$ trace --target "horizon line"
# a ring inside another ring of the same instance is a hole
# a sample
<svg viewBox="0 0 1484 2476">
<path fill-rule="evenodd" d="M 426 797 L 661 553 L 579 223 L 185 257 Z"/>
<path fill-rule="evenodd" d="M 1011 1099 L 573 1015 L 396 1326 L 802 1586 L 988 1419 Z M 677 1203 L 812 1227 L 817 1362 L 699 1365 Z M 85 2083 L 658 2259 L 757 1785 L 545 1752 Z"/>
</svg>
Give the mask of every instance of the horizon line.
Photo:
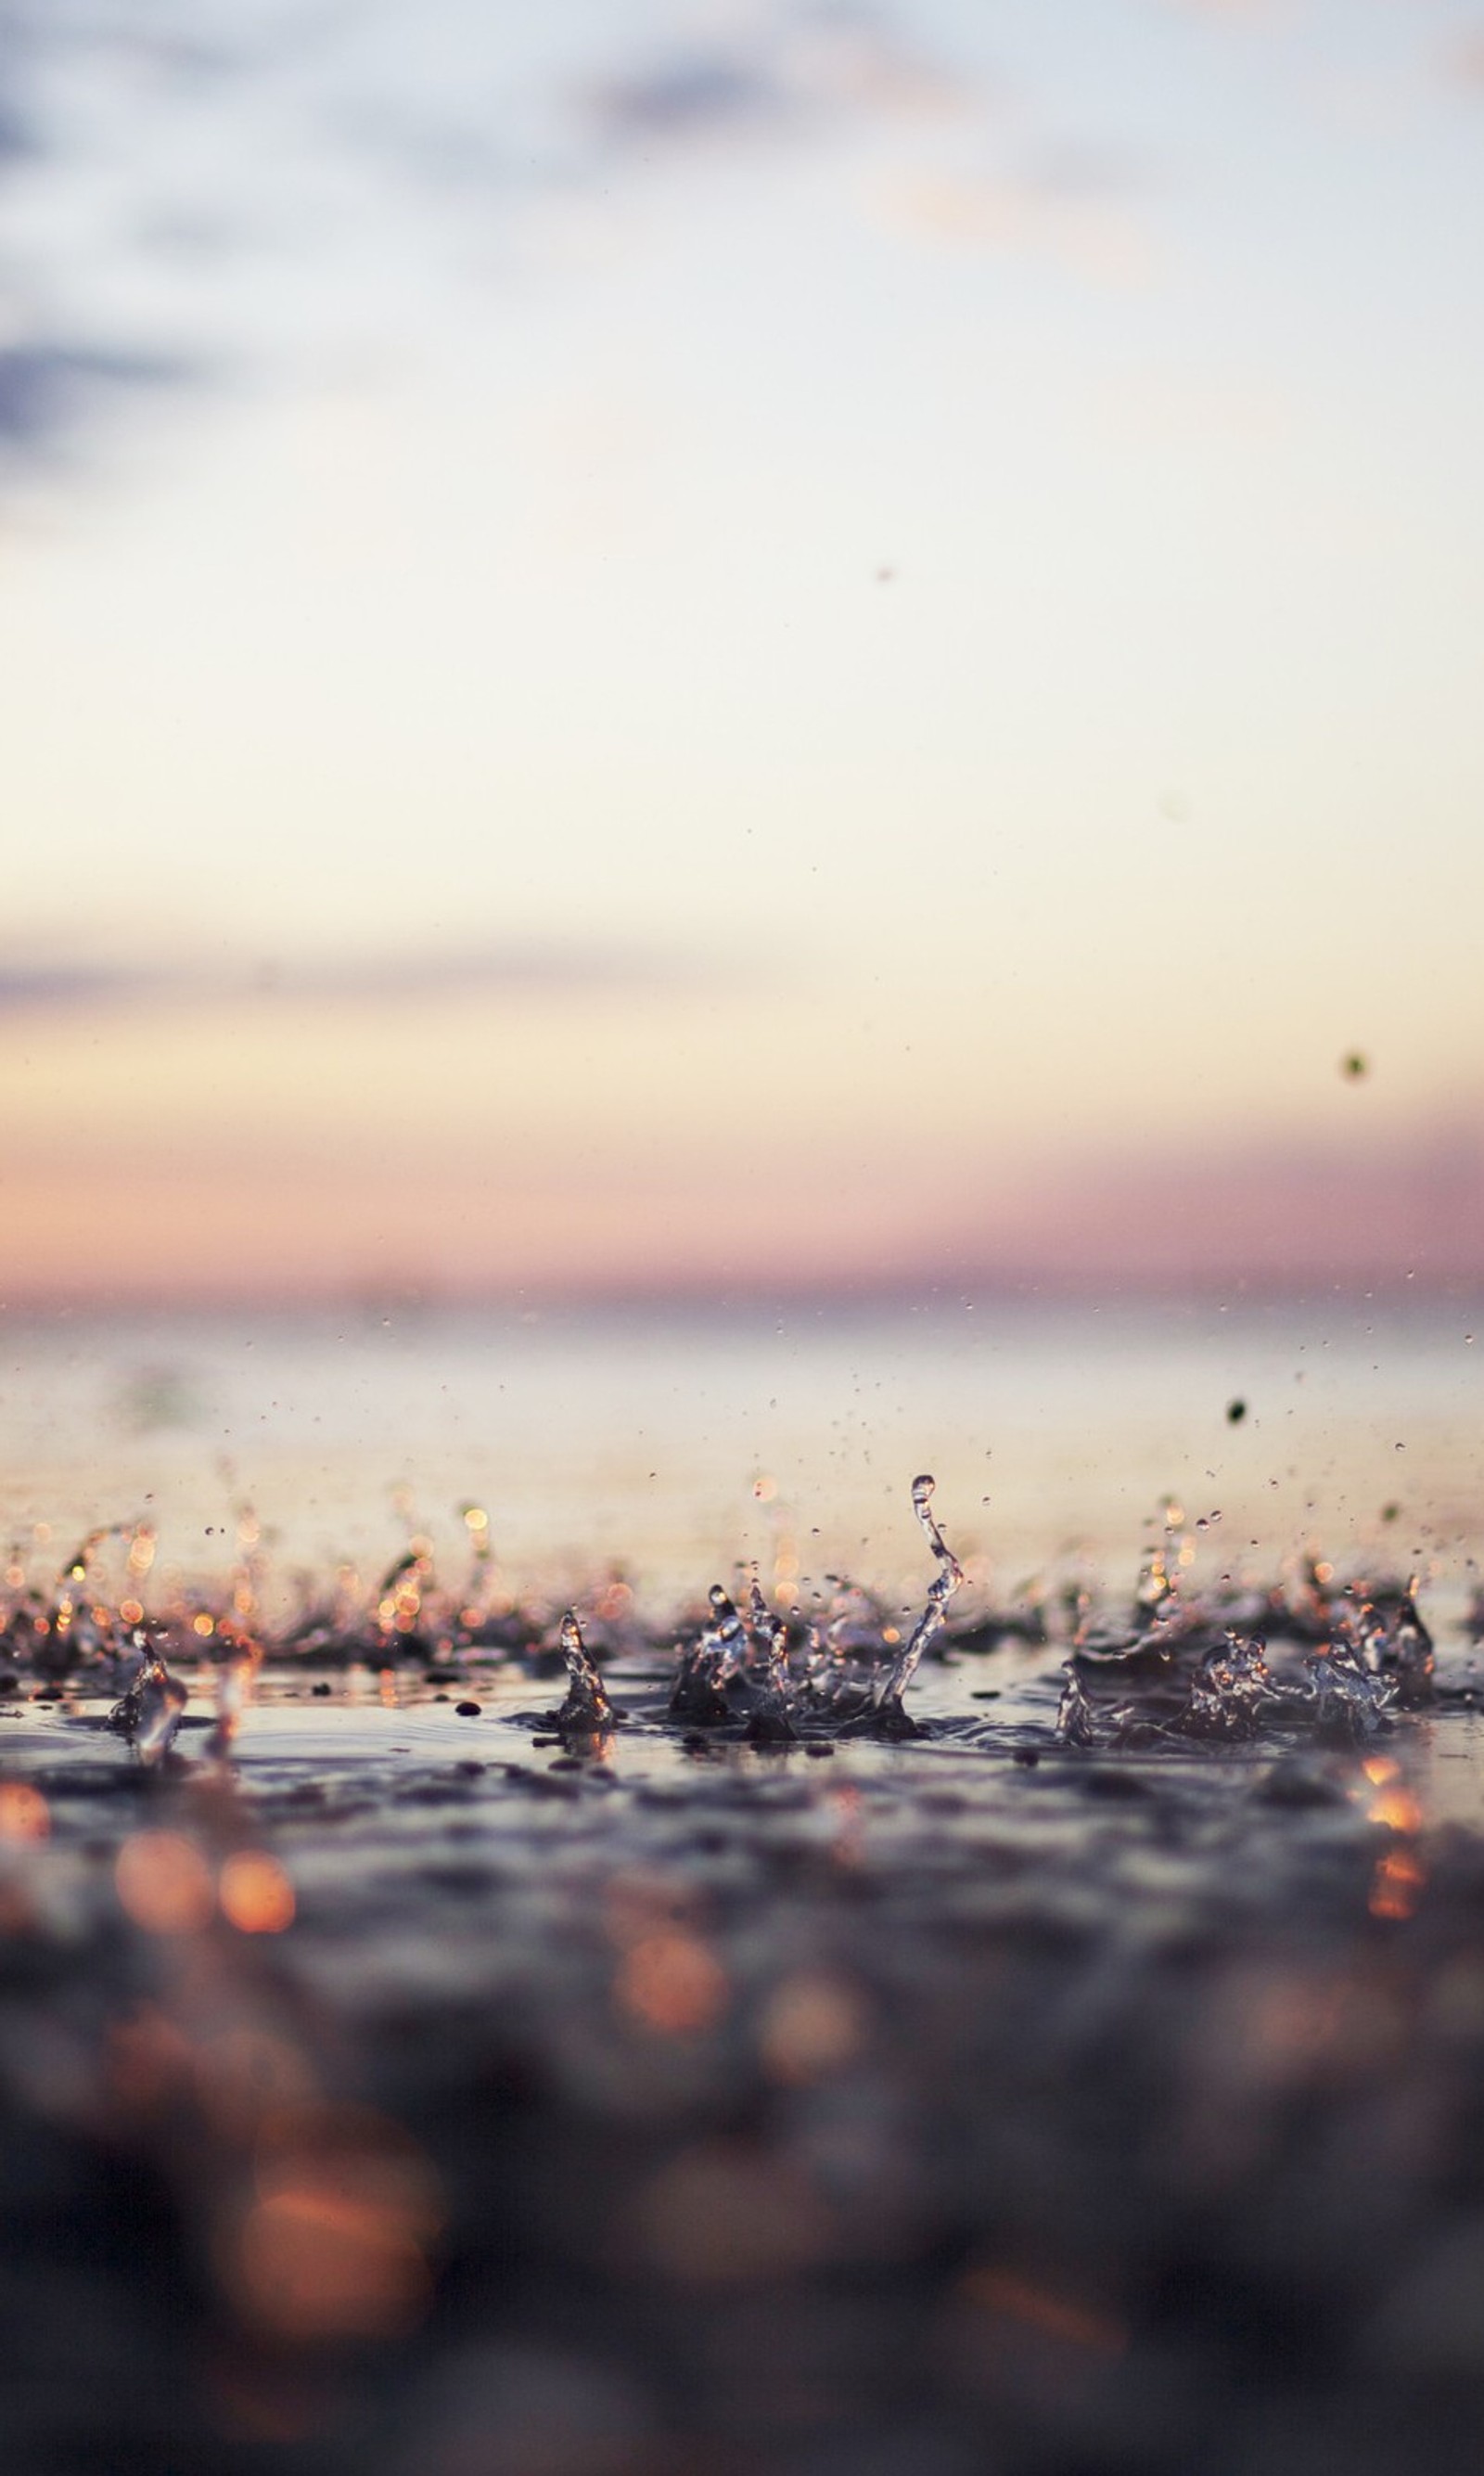
<svg viewBox="0 0 1484 2476">
<path fill-rule="evenodd" d="M 358 1315 L 486 1311 L 511 1313 L 717 1312 L 792 1308 L 920 1308 L 943 1305 L 1104 1305 L 1207 1306 L 1237 1300 L 1258 1303 L 1308 1303 L 1318 1297 L 1357 1301 L 1484 1302 L 1484 1266 L 1469 1274 L 1384 1265 L 1363 1275 L 1318 1265 L 1287 1274 L 1262 1268 L 1246 1273 L 1195 1272 L 1179 1280 L 1150 1273 L 1079 1274 L 1057 1268 L 1034 1273 L 983 1268 L 863 1276 L 594 1282 L 560 1284 L 403 1280 L 304 1283 L 206 1282 L 200 1285 L 20 1285 L 0 1300 L 0 1317 L 22 1321 L 146 1313 L 315 1315 L 344 1310 Z"/>
</svg>

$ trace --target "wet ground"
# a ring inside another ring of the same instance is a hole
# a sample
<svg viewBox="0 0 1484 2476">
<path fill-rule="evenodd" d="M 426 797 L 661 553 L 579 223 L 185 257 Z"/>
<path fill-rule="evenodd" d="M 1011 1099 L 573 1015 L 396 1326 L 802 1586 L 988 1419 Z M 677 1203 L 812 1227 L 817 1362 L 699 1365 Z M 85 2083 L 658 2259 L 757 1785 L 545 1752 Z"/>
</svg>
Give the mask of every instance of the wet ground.
<svg viewBox="0 0 1484 2476">
<path fill-rule="evenodd" d="M 668 1719 L 674 1653 L 631 1636 L 602 1671 L 621 1722 L 603 1735 L 551 1726 L 566 1682 L 550 1648 L 427 1665 L 270 1661 L 227 1745 L 212 1674 L 200 1671 L 171 1752 L 150 1762 L 107 1723 L 112 1700 L 87 1668 L 50 1684 L 20 1674 L 0 1712 L 3 2464 L 18 2476 L 956 2476 L 977 2470 L 1369 2476 L 1475 2468 L 1484 2440 L 1484 1741 L 1471 1641 L 1449 1623 L 1419 1708 L 1378 1691 L 1373 1724 L 1336 1731 L 1281 1703 L 1231 1740 L 1138 1735 L 1109 1714 L 1146 1689 L 1083 1660 L 1094 1743 L 1057 1737 L 1069 1646 L 948 1634 L 906 1696 L 923 1734 L 903 1741 L 818 1721 L 780 1745 Z"/>
</svg>

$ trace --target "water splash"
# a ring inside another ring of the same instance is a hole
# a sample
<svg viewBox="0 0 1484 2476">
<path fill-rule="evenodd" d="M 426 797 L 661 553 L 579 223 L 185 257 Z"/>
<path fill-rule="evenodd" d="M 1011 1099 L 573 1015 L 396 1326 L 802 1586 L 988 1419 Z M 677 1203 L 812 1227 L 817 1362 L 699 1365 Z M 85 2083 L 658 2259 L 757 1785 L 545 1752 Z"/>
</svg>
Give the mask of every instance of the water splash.
<svg viewBox="0 0 1484 2476">
<path fill-rule="evenodd" d="M 1052 1731 L 1060 1744 L 1088 1749 L 1100 1743 L 1100 1732 L 1092 1706 L 1079 1677 L 1075 1662 L 1069 1659 L 1062 1666 L 1063 1684 Z"/>
<path fill-rule="evenodd" d="M 1337 1631 L 1330 1643 L 1309 1653 L 1303 1664 L 1310 1696 L 1309 1719 L 1323 1741 L 1342 1746 L 1362 1743 L 1386 1724 L 1387 1709 L 1395 1697 L 1391 1683 L 1369 1671 L 1362 1654 L 1347 1632 Z"/>
<path fill-rule="evenodd" d="M 1419 1580 L 1348 1579 L 1312 1548 L 1287 1562 L 1278 1581 L 1265 1587 L 1227 1574 L 1196 1590 L 1186 1579 L 1187 1538 L 1175 1533 L 1179 1508 L 1165 1508 L 1165 1539 L 1145 1561 L 1137 1586 L 1123 1610 L 1100 1608 L 1086 1590 L 1068 1604 L 1075 1669 L 1084 1691 L 1080 1703 L 1069 1703 L 1069 1724 L 1082 1732 L 1074 1742 L 1151 1748 L 1192 1740 L 1235 1745 L 1269 1733 L 1310 1732 L 1328 1744 L 1357 1745 L 1391 1725 L 1394 1710 L 1422 1708 L 1434 1697 L 1435 1646 L 1418 1606 Z M 1106 1692 L 1113 1681 L 1129 1700 L 1110 1709 Z"/>
<path fill-rule="evenodd" d="M 754 1573 L 750 1587 L 747 1627 L 750 1648 L 747 1675 L 751 1704 L 748 1719 L 749 1736 L 756 1743 L 781 1743 L 796 1737 L 792 1712 L 794 1697 L 788 1656 L 788 1629 L 786 1620 L 769 1608 Z"/>
<path fill-rule="evenodd" d="M 149 1648 L 136 1677 L 111 1713 L 108 1723 L 128 1740 L 139 1761 L 152 1768 L 162 1764 L 170 1752 L 189 1696 L 186 1686 L 170 1675 L 159 1652 Z"/>
<path fill-rule="evenodd" d="M 430 1686 L 492 1654 L 546 1677 L 556 1663 L 553 1607 L 497 1596 L 487 1514 L 466 1503 L 458 1508 L 475 1569 L 441 1582 L 429 1538 L 414 1536 L 363 1581 L 347 1566 L 329 1586 L 310 1584 L 275 1622 L 268 1610 L 288 1585 L 266 1571 L 256 1517 L 243 1508 L 236 1540 L 239 1560 L 216 1593 L 166 1580 L 147 1617 L 142 1603 L 155 1554 L 154 1526 L 142 1521 L 100 1525 L 87 1534 L 51 1582 L 27 1580 L 28 1548 L 12 1548 L 0 1589 L 0 1648 L 11 1671 L 0 1690 L 45 1701 L 117 1695 L 111 1723 L 146 1763 L 171 1754 L 186 1696 L 171 1671 L 201 1658 L 215 1666 L 215 1723 L 198 1750 L 220 1763 L 233 1758 L 259 1663 L 342 1669 L 352 1662 L 419 1665 Z M 1134 1588 L 1103 1602 L 1089 1577 L 1052 1602 L 1038 1634 L 1066 1647 L 1054 1730 L 1062 1746 L 1173 1751 L 1310 1734 L 1328 1744 L 1358 1745 L 1437 1697 L 1435 1646 L 1419 1605 L 1420 1577 L 1343 1575 L 1313 1548 L 1286 1560 L 1276 1582 L 1225 1574 L 1198 1583 L 1186 1566 L 1192 1544 L 1180 1507 L 1166 1503 Z M 813 1617 L 772 1601 L 754 1571 L 737 1597 L 713 1585 L 702 1623 L 675 1647 L 675 1667 L 659 1679 L 654 1662 L 671 1643 L 633 1613 L 631 1590 L 616 1582 L 589 1604 L 604 1658 L 641 1662 L 640 1696 L 627 1714 L 638 1725 L 671 1722 L 778 1746 L 811 1737 L 916 1735 L 905 1698 L 935 1643 L 962 1661 L 996 1649 L 1006 1630 L 979 1609 L 948 1632 L 949 1610 L 966 1576 L 934 1518 L 932 1477 L 919 1475 L 910 1498 L 932 1565 L 925 1604 L 904 1642 L 885 1600 L 838 1574 Z M 539 1723 L 570 1734 L 606 1735 L 617 1715 L 572 1611 L 555 1630 L 566 1674 L 566 1701 Z"/>
<path fill-rule="evenodd" d="M 1435 1644 L 1417 1605 L 1421 1577 L 1414 1573 L 1403 1592 L 1387 1596 L 1379 1592 L 1361 1605 L 1356 1620 L 1357 1649 L 1363 1665 L 1373 1676 L 1386 1679 L 1392 1686 L 1398 1708 L 1422 1709 L 1434 1699 Z"/>
<path fill-rule="evenodd" d="M 850 1726 L 897 1737 L 916 1733 L 903 1698 L 964 1576 L 930 1510 L 934 1480 L 926 1474 L 913 1481 L 912 1503 L 937 1566 L 922 1616 L 905 1645 L 901 1646 L 867 1595 L 849 1589 L 823 1627 L 795 1626 L 769 1606 L 754 1574 L 750 1587 L 746 1619 L 720 1584 L 709 1591 L 710 1622 L 691 1645 L 681 1647 L 669 1706 L 670 1716 L 703 1727 L 741 1721 L 754 1742 L 788 1742 L 803 1730 Z"/>
<path fill-rule="evenodd" d="M 893 1733 L 907 1733 L 913 1728 L 903 1709 L 903 1696 L 928 1646 L 945 1622 L 948 1606 L 966 1577 L 947 1544 L 930 1508 L 935 1482 L 931 1474 L 921 1474 L 912 1483 L 912 1506 L 939 1568 L 928 1589 L 927 1604 L 910 1637 L 872 1690 L 872 1702 L 879 1723 Z"/>
<path fill-rule="evenodd" d="M 566 1698 L 556 1715 L 556 1726 L 564 1732 L 597 1734 L 612 1730 L 616 1717 L 598 1670 L 585 1645 L 579 1621 L 574 1611 L 568 1609 L 561 1621 L 559 1641 L 569 1681 Z"/>
<path fill-rule="evenodd" d="M 1258 1635 L 1247 1639 L 1229 1630 L 1224 1645 L 1205 1653 L 1190 1684 L 1190 1699 L 1178 1724 L 1184 1734 L 1214 1741 L 1245 1742 L 1258 1734 L 1265 1714 L 1277 1704 L 1277 1693 L 1266 1657 L 1267 1642 Z"/>
<path fill-rule="evenodd" d="M 730 1595 L 719 1585 L 712 1585 L 708 1595 L 711 1622 L 689 1650 L 682 1649 L 669 1706 L 672 1716 L 702 1724 L 715 1724 L 730 1716 L 725 1689 L 745 1665 L 748 1644 L 747 1629 Z"/>
<path fill-rule="evenodd" d="M 683 1650 L 670 1700 L 671 1715 L 705 1726 L 731 1720 L 745 1720 L 749 1735 L 756 1742 L 783 1742 L 795 1736 L 794 1712 L 799 1691 L 790 1673 L 787 1621 L 770 1610 L 754 1575 L 751 1584 L 746 1620 L 722 1586 L 713 1585 L 708 1596 L 712 1621 L 690 1650 Z"/>
</svg>

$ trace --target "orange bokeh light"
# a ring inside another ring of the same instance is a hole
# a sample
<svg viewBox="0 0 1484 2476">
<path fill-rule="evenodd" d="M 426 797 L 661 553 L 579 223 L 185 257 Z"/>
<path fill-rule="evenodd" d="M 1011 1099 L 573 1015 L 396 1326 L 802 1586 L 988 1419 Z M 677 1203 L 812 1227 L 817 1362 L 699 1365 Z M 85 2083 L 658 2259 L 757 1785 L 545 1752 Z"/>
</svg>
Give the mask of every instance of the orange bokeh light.
<svg viewBox="0 0 1484 2476">
<path fill-rule="evenodd" d="M 252 2316 L 281 2336 L 308 2341 L 391 2336 L 415 2324 L 431 2298 L 431 2281 L 425 2258 L 398 2220 L 352 2197 L 324 2191 L 310 2183 L 282 2191 L 253 2207 L 240 2233 L 238 2259 L 240 2293 Z"/>
<path fill-rule="evenodd" d="M 45 1797 L 34 1787 L 18 1781 L 0 1782 L 0 1839 L 21 1842 L 36 1842 L 46 1838 L 50 1831 L 50 1815 Z"/>
<path fill-rule="evenodd" d="M 865 2024 L 860 1998 L 848 1983 L 822 1973 L 799 1974 L 784 1979 L 769 2000 L 760 2026 L 761 2056 L 771 2077 L 786 2084 L 806 2084 L 845 2067 L 853 2058 L 863 2043 Z"/>
<path fill-rule="evenodd" d="M 681 1927 L 671 1926 L 640 1938 L 626 1953 L 615 1979 L 615 2001 L 634 2021 L 662 2035 L 697 2034 L 715 2024 L 730 1999 L 727 1980 L 721 1967 L 704 1943 Z"/>
<path fill-rule="evenodd" d="M 135 1924 L 151 1933 L 171 1936 L 198 1932 L 210 1922 L 216 1903 L 210 1871 L 199 1848 L 180 1834 L 164 1831 L 138 1832 L 124 1843 L 115 1864 L 115 1884 L 120 1903 Z"/>
<path fill-rule="evenodd" d="M 1368 1809 L 1368 1820 L 1401 1833 L 1414 1833 L 1422 1828 L 1423 1817 L 1421 1805 L 1403 1789 L 1394 1786 L 1385 1789 L 1373 1798 Z"/>
<path fill-rule="evenodd" d="M 431 2300 L 433 2282 L 426 2250 L 442 2220 L 433 2173 L 420 2149 L 401 2127 L 362 2107 L 310 2104 L 280 2110 L 266 2121 L 259 2138 L 255 2197 L 240 2221 L 227 2231 L 222 2260 L 229 2285 L 244 2316 L 280 2339 L 309 2344 L 396 2336 L 416 2324 Z"/>
<path fill-rule="evenodd" d="M 217 1891 L 223 1915 L 237 1931 L 250 1934 L 275 1934 L 284 1931 L 293 1921 L 296 1904 L 292 1885 L 275 1860 L 263 1851 L 251 1850 L 235 1853 L 223 1867 Z"/>
<path fill-rule="evenodd" d="M 1376 1869 L 1369 1900 L 1370 1913 L 1376 1918 L 1398 1920 L 1406 1919 L 1414 1914 L 1425 1882 L 1425 1871 L 1419 1858 L 1410 1849 L 1398 1848 L 1381 1860 Z"/>
</svg>

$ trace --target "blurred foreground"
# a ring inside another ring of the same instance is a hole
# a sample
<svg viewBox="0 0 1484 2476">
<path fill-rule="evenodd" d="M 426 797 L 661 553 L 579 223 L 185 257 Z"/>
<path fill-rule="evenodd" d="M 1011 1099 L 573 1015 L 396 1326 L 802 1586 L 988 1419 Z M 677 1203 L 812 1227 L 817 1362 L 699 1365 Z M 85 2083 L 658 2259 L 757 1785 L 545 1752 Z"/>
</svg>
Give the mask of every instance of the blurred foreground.
<svg viewBox="0 0 1484 2476">
<path fill-rule="evenodd" d="M 20 1710 L 5 1726 L 0 2064 L 7 2089 L 5 2464 L 31 2471 L 299 2471 L 310 2476 L 659 2476 L 660 2471 L 1243 2470 L 1380 2470 L 1472 2468 L 1484 2432 L 1484 2219 L 1476 2165 L 1484 2066 L 1484 1748 L 1471 1704 L 1457 1699 L 1365 1746 L 1089 1754 L 1056 1743 L 1047 1655 L 1020 1648 L 936 1672 L 918 1702 L 924 1718 L 989 1693 L 982 1722 L 903 1746 L 855 1741 L 770 1753 L 623 1729 L 599 1746 L 532 1736 L 532 1682 L 485 1680 L 461 1714 L 431 1683 L 327 1700 L 301 1675 L 246 1717 L 235 1763 L 148 1767 L 101 1726 L 98 1706 Z M 1468 1694 L 1466 1654 L 1444 1651 L 1448 1693 Z"/>
<path fill-rule="evenodd" d="M 1474 2469 L 1484 2441 L 1484 1735 L 1466 1463 L 1435 1498 L 1379 1498 L 1395 1455 L 1441 1472 L 1470 1346 L 1435 1324 L 1388 1351 L 1383 1428 L 1356 1337 L 1277 1325 L 1156 1350 L 1087 1320 L 1081 1355 L 944 1328 L 791 1337 L 751 1361 L 723 1336 L 506 1335 L 497 1360 L 521 1414 L 480 1445 L 494 1504 L 456 1499 L 443 1537 L 394 1535 L 365 1572 L 294 1565 L 202 1451 L 216 1405 L 181 1337 L 151 1418 L 97 1428 L 100 1459 L 154 1456 L 156 1506 L 59 1551 L 33 1520 L 8 1570 L 0 1726 L 0 2203 L 7 2218 L 0 2444 L 24 2476 L 1380 2476 Z M 590 1554 L 581 1649 L 529 1530 L 532 1589 L 496 1551 L 570 1444 L 573 1472 L 661 1468 L 730 1382 L 673 1523 L 638 1527 L 631 1582 Z M 1002 1453 L 1082 1486 L 1099 1540 L 1193 1400 L 1205 1401 L 1206 1498 L 1125 1514 L 1120 1548 L 1066 1550 L 1011 1481 L 1009 1538 L 1046 1558 L 1040 1584 L 1003 1586 L 955 1513 L 952 1474 Z M 386 1528 L 363 1473 L 413 1454 L 429 1396 L 381 1325 L 354 1349 L 393 1372 L 355 1436 L 324 1346 L 250 1476 L 305 1535 L 284 1475 L 313 1419 L 342 1422 L 320 1459 L 340 1523 Z M 1297 1436 L 1329 1553 L 1244 1521 L 1244 1493 L 1295 1501 L 1273 1432 Z M 727 1458 L 762 1596 L 704 1598 Z M 51 1399 L 79 1490 L 87 1398 L 137 1360 L 129 1348 L 80 1360 Z M 818 1450 L 851 1353 L 883 1389 L 880 1408 Z M 824 1561 L 882 1473 L 890 1499 L 862 1539 L 865 1589 Z M 947 1454 L 930 1521 L 912 1522 L 904 1431 Z M 233 1508 L 188 1554 L 170 1525 L 215 1487 Z M 457 1386 L 469 1334 L 418 1341 Z M 822 1548 L 795 1504 L 813 1473 Z"/>
</svg>

